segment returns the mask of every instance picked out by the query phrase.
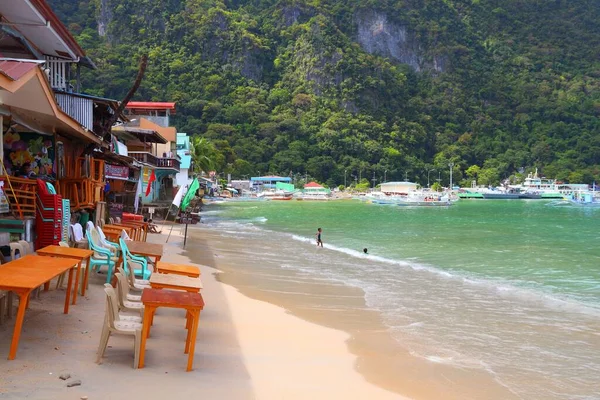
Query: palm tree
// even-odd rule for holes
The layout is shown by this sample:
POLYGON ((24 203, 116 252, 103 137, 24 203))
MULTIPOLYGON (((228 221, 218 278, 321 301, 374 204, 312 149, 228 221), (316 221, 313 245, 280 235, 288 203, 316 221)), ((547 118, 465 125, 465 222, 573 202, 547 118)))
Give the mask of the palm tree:
POLYGON ((214 169, 216 150, 213 144, 205 138, 199 136, 195 136, 192 138, 191 149, 191 154, 195 172, 200 173, 204 172, 207 173, 214 169))

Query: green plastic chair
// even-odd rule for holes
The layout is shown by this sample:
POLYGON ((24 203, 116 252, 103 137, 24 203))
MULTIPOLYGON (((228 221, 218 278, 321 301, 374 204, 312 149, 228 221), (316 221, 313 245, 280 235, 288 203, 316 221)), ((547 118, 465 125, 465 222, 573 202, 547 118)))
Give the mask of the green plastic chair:
POLYGON ((132 271, 134 276, 139 275, 143 279, 148 280, 152 272, 148 269, 147 262, 146 258, 138 256, 131 254, 126 244, 126 242, 123 238, 119 238, 119 243, 121 248, 121 252, 123 260, 123 267, 126 274, 130 274, 132 271), (140 265, 142 269, 133 269, 128 267, 128 263, 132 263, 140 265))
POLYGON ((94 230, 89 230, 87 237, 90 250, 94 251, 94 253, 90 259, 90 263, 88 268, 90 267, 97 272, 101 266, 106 265, 108 269, 107 274, 107 278, 106 283, 110 283, 115 265, 116 258, 109 250, 105 248, 100 245, 99 237, 98 233, 94 230))

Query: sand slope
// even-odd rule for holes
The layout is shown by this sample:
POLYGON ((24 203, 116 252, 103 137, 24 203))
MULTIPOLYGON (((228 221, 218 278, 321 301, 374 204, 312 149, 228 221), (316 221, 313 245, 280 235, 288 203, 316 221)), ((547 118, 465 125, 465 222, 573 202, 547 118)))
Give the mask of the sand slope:
MULTIPOLYGON (((398 399, 402 397, 369 384, 354 368, 356 359, 347 349, 348 334, 310 323, 288 314, 281 308, 243 296, 235 289, 220 283, 214 277, 216 269, 203 265, 202 274, 206 307, 201 314, 193 371, 185 373, 187 356, 183 352, 185 338, 184 315, 182 310, 159 309, 155 318, 152 334, 147 343, 146 369, 133 370, 133 338, 124 336, 112 336, 101 366, 94 362, 104 315, 103 276, 92 276, 89 292, 72 307, 68 315, 61 314, 65 290, 53 290, 42 294, 40 300, 33 299, 27 311, 16 361, 7 360, 14 318, 0 328, 0 399, 79 399, 83 396, 93 399, 261 399, 398 399), (81 378, 82 386, 67 388, 66 382, 81 378), (63 382, 57 376, 68 371, 73 378, 63 382)), ((175 234, 165 249, 164 261, 190 263, 181 253, 181 237, 175 234)), ((149 241, 164 243, 165 235, 149 235, 149 241)))

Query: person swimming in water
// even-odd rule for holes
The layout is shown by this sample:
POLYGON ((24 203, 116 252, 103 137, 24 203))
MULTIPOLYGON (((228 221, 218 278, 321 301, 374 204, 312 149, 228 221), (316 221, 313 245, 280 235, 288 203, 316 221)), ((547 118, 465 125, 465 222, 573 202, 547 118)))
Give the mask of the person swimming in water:
POLYGON ((364 254, 368 254, 368 249, 366 248, 363 249, 364 254))
POLYGON ((323 243, 321 239, 322 229, 320 228, 318 228, 316 235, 317 248, 318 246, 323 247, 323 243))

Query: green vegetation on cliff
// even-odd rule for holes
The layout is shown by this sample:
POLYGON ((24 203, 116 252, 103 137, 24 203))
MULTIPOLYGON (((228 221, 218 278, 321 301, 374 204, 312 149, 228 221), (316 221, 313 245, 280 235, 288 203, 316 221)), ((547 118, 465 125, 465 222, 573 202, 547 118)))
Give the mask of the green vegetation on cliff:
POLYGON ((151 64, 136 99, 177 102, 176 124, 179 130, 201 136, 212 143, 219 154, 216 169, 239 177, 258 173, 303 174, 333 186, 362 177, 391 180, 408 179, 426 183, 428 169, 447 186, 450 162, 454 162, 454 180, 467 185, 474 178, 481 184, 494 184, 537 167, 547 176, 574 182, 600 181, 600 7, 597 0, 279 0, 231 1, 213 0, 51 0, 51 5, 100 68, 85 74, 85 86, 90 93, 120 99, 128 89, 137 70, 138 53, 148 51, 151 64))

